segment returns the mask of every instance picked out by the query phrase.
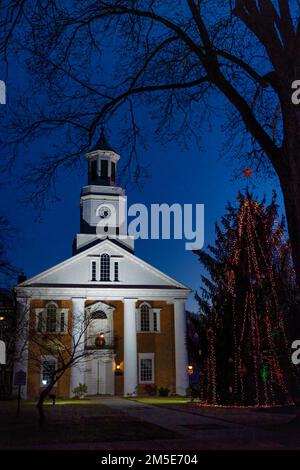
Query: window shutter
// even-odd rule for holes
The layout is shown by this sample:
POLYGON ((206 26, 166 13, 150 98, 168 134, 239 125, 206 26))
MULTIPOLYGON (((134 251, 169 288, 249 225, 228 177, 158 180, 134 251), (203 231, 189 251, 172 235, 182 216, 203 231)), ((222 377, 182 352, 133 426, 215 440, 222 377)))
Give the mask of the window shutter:
POLYGON ((59 333, 66 333, 68 330, 68 309, 60 309, 59 312, 59 317, 57 322, 58 326, 57 331, 59 333))
POLYGON ((64 316, 65 323, 64 324, 64 332, 67 333, 68 329, 68 311, 69 310, 65 309, 64 316))
POLYGON ((136 309, 136 328, 138 332, 139 332, 141 328, 140 315, 140 309, 138 309, 140 308, 136 309))
POLYGON ((37 308, 39 309, 35 309, 35 319, 36 331, 40 333, 43 333, 45 330, 45 309, 41 308, 37 308))
POLYGON ((151 309, 153 308, 149 309, 149 325, 150 327, 149 332, 153 332, 154 330, 154 322, 153 313, 153 309, 151 309))

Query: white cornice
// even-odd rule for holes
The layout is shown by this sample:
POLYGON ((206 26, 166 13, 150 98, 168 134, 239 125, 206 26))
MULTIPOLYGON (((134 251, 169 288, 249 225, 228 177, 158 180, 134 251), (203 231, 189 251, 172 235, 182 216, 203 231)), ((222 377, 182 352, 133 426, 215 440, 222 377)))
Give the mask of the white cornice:
POLYGON ((135 298, 143 300, 164 300, 172 302, 180 299, 184 301, 190 293, 190 289, 177 289, 151 288, 108 288, 102 289, 75 287, 62 288, 56 287, 23 287, 19 286, 16 290, 17 297, 28 297, 34 299, 45 299, 66 300, 78 297, 90 300, 108 301, 109 300, 123 300, 127 298, 135 298))
POLYGON ((102 150, 98 149, 88 152, 85 156, 86 160, 89 160, 93 158, 98 157, 105 159, 110 159, 115 162, 118 162, 120 158, 120 155, 115 152, 111 150, 102 150))

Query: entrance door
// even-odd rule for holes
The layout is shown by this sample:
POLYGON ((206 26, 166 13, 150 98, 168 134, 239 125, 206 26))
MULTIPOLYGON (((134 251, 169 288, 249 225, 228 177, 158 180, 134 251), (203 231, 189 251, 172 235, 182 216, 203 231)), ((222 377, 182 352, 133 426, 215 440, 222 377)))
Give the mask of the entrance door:
POLYGON ((92 356, 92 357, 88 359, 86 364, 85 381, 88 390, 87 393, 89 395, 114 395, 114 380, 113 359, 112 355, 108 355, 108 353, 102 352, 92 356))

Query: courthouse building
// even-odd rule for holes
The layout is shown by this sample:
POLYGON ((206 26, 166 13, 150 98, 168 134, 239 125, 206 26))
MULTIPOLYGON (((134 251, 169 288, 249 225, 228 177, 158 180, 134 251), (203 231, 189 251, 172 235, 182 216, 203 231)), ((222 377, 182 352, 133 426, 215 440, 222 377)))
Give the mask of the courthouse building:
MULTIPOLYGON (((184 395, 188 384, 186 338, 186 323, 185 302, 190 289, 134 255, 134 239, 127 235, 125 225, 110 226, 112 215, 116 214, 116 220, 120 220, 124 190, 116 185, 117 166, 120 156, 108 143, 102 130, 99 142, 85 155, 88 162, 88 185, 82 188, 80 199, 80 230, 73 243, 73 255, 57 265, 19 284, 16 288, 18 315, 26 317, 41 338, 55 338, 69 350, 76 346, 78 351, 89 352, 83 360, 75 362, 63 375, 55 386, 56 397, 72 397, 72 390, 81 383, 86 384, 89 395, 127 395, 147 393, 163 387, 169 389, 170 393, 184 395), (88 324, 83 334, 79 332, 78 324, 88 324)), ((32 399, 37 397, 41 389, 47 385, 51 371, 58 367, 59 356, 43 353, 38 367, 30 334, 26 347, 17 342, 17 348, 23 351, 15 365, 15 371, 22 369, 27 373, 27 385, 23 389, 23 396, 32 399)))

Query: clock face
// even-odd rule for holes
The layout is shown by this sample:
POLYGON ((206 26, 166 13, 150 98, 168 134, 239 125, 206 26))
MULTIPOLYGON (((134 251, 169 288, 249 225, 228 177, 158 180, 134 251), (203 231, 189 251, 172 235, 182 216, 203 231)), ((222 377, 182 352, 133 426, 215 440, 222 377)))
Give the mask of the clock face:
POLYGON ((102 219, 104 219, 110 217, 111 213, 111 211, 109 207, 105 206, 101 206, 101 208, 99 210, 99 214, 102 219))

